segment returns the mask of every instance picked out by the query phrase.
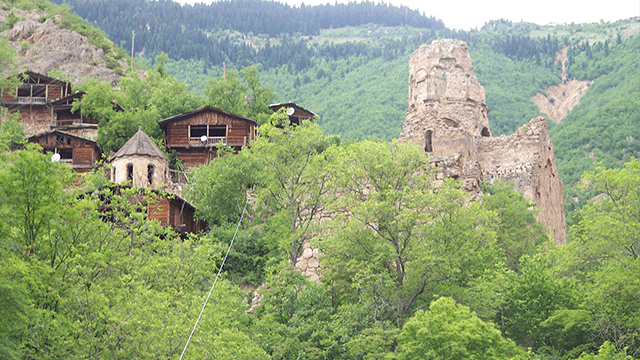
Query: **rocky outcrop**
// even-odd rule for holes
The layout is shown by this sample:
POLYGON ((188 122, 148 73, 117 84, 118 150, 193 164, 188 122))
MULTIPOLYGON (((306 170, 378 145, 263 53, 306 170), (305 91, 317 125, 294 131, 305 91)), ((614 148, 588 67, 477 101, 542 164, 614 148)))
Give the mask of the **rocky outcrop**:
POLYGON ((319 282, 320 278, 318 271, 320 270, 321 266, 319 262, 320 253, 318 248, 310 246, 308 242, 305 242, 303 247, 304 247, 302 254, 296 259, 295 269, 299 270, 303 275, 308 276, 309 281, 314 281, 319 282))
MULTIPOLYGON (((68 76, 68 80, 75 84, 80 84, 88 78, 100 78, 113 84, 117 83, 119 76, 106 66, 104 50, 90 44, 88 39, 74 31, 60 28, 53 19, 47 19, 41 23, 40 20, 44 14, 36 10, 29 12, 18 9, 13 9, 14 15, 24 19, 15 23, 12 29, 1 32, 0 36, 5 36, 9 39, 19 58, 19 68, 21 72, 28 70, 46 75, 53 69, 57 69, 68 76)), ((4 11, 0 16, 0 22, 6 21, 8 12, 4 11)), ((120 60, 119 66, 126 69, 126 64, 124 60, 120 60)), ((61 20, 58 14, 56 21, 61 20)))
POLYGON ((400 141, 411 141, 421 146, 439 169, 438 178, 450 177, 461 181, 464 188, 476 197, 482 196, 480 185, 481 181, 492 182, 498 178, 513 181, 516 189, 537 204, 540 211, 537 219, 547 227, 557 244, 564 244, 566 236, 563 201, 564 197, 545 118, 535 118, 508 136, 493 137, 489 126, 484 89, 478 82, 473 72, 472 60, 467 53, 467 46, 463 41, 436 40, 429 45, 422 45, 410 58, 409 106, 400 141))

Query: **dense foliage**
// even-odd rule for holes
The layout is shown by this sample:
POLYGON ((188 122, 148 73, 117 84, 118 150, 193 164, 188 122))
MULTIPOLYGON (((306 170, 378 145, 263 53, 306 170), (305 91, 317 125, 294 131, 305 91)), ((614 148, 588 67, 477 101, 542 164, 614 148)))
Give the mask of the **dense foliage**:
POLYGON ((507 183, 485 186, 488 198, 473 203, 454 181, 434 187, 422 153, 416 146, 370 141, 344 143, 322 133, 314 123, 288 127, 278 112, 261 129, 256 146, 222 156, 196 171, 188 188, 201 217, 210 220, 211 232, 180 238, 172 230, 147 219, 144 204, 156 201, 158 194, 138 189, 109 185, 102 172, 88 174, 81 183, 67 168, 32 147, 0 155, 0 241, 1 261, 0 312, 5 320, 0 328, 2 358, 178 358, 228 244, 236 238, 223 272, 228 280, 219 281, 186 353, 187 358, 306 359, 437 358, 449 353, 463 359, 497 358, 532 359, 640 357, 638 310, 638 188, 640 163, 634 160, 621 169, 599 169, 587 175, 590 190, 601 195, 582 209, 572 244, 556 248, 534 222, 530 204, 507 183), (320 247, 323 281, 311 282, 291 267, 305 241, 320 247), (266 284, 254 315, 246 314, 248 294, 237 289, 266 284), (229 194, 228 202, 206 207, 222 194, 229 194), (229 220, 237 221, 246 210, 238 232, 229 220))
POLYGON ((640 49, 640 37, 633 37, 614 45, 598 45, 590 47, 586 42, 582 48, 592 50, 579 53, 580 47, 573 49, 571 64, 567 71, 579 78, 595 80, 578 105, 567 116, 562 123, 551 130, 551 136, 561 177, 564 183, 568 210, 580 207, 590 197, 577 186, 583 172, 594 169, 595 165, 600 162, 608 167, 619 167, 631 158, 640 156, 640 130, 637 125, 640 118, 640 76, 637 59, 640 49))
MULTIPOLYGON (((385 87, 386 78, 405 79, 408 44, 423 38, 406 36, 375 52, 370 45, 353 48, 327 43, 332 56, 311 56, 305 64, 282 63, 223 73, 202 60, 172 61, 160 55, 157 68, 144 79, 126 77, 117 91, 96 81, 86 84, 86 100, 76 105, 100 119, 101 144, 115 151, 139 125, 158 138, 157 120, 189 110, 220 97, 198 98, 168 73, 185 64, 218 78, 202 86, 202 94, 228 91, 248 99, 273 85, 300 99, 312 98, 352 120, 341 122, 329 115, 317 124, 290 126, 281 112, 264 121, 255 144, 236 153, 223 148, 218 158, 192 172, 185 194, 198 208, 198 215, 210 224, 210 232, 183 237, 147 218, 144 204, 157 201, 157 193, 109 184, 101 170, 81 179, 35 147, 17 148, 23 130, 12 118, 0 126, 0 355, 7 359, 112 358, 179 358, 228 245, 235 239, 224 269, 187 351, 186 358, 283 359, 405 359, 418 358, 607 359, 640 358, 639 209, 640 163, 629 155, 637 153, 634 123, 638 116, 637 38, 595 38, 574 26, 557 27, 557 38, 547 28, 497 21, 480 30, 455 34, 470 44, 479 80, 487 82, 487 102, 496 101, 495 131, 509 131, 535 112, 528 99, 536 90, 559 79, 560 69, 549 56, 562 44, 577 44, 569 50, 568 75, 595 81, 579 106, 551 131, 562 176, 576 182, 588 168, 579 192, 596 196, 574 211, 571 244, 559 247, 548 241, 544 229, 535 222, 535 207, 507 183, 484 184, 485 198, 473 203, 455 182, 432 183, 423 153, 413 146, 381 141, 341 141, 335 132, 356 139, 372 135, 391 140, 401 124, 403 108, 394 93, 401 85, 385 87), (293 266, 308 243, 322 250, 322 280, 310 282, 293 266), (262 285, 260 305, 247 315, 253 289, 262 285), (381 111, 384 120, 368 120, 367 132, 354 121, 375 116, 381 111), (334 97, 352 92, 365 106, 343 95, 340 104, 334 97), (590 154, 606 166, 593 166, 590 154), (128 111, 118 112, 113 100, 128 111)), ((251 100, 235 111, 263 111, 269 92, 251 108, 251 100)), ((0 46, 0 60, 11 63, 11 55, 0 46)), ((591 25, 601 30, 615 25, 591 25)), ((363 28, 342 29, 356 33, 363 28)))

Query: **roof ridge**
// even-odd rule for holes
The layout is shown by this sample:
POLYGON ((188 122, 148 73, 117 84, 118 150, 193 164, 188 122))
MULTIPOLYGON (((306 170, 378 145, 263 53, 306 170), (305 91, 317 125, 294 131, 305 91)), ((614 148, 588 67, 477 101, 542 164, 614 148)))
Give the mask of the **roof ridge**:
POLYGON ((138 131, 120 148, 112 158, 112 161, 117 158, 126 156, 139 155, 155 157, 168 160, 167 156, 166 156, 146 133, 139 127, 138 131))

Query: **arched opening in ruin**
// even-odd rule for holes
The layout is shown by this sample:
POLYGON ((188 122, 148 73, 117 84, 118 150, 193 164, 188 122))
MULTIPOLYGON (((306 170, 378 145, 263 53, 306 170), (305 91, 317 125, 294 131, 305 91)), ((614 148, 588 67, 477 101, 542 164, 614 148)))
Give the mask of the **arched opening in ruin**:
POLYGON ((133 164, 129 164, 126 166, 127 172, 127 181, 133 181, 133 164))
POLYGON ((490 133, 488 128, 487 127, 483 127, 483 128, 481 132, 481 136, 486 137, 490 137, 490 133))
POLYGON ((427 130, 424 135, 425 141, 425 148, 424 146, 425 152, 431 152, 433 151, 432 144, 432 139, 433 131, 431 130, 427 130))
POLYGON ((148 167, 147 175, 148 183, 149 185, 153 185, 153 179, 155 168, 155 166, 151 164, 149 164, 148 167))

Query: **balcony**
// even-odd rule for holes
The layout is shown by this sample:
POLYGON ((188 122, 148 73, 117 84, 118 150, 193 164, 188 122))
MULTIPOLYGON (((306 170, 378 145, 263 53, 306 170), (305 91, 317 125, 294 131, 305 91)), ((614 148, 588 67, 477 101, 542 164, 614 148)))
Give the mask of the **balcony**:
POLYGON ((222 145, 227 145, 227 137, 225 136, 221 136, 223 137, 208 137, 206 143, 206 145, 217 145, 220 141, 224 144, 222 145))
POLYGON ((30 97, 18 96, 17 99, 17 103, 22 104, 45 104, 46 102, 46 97, 30 97))

